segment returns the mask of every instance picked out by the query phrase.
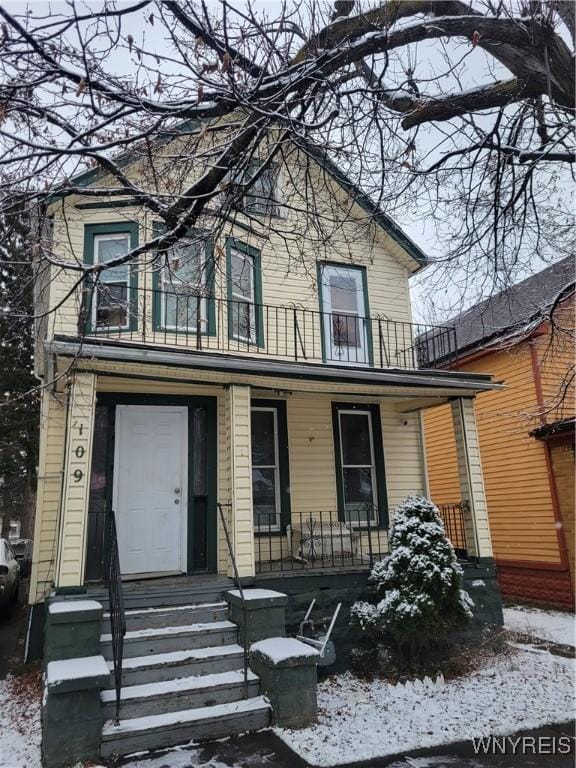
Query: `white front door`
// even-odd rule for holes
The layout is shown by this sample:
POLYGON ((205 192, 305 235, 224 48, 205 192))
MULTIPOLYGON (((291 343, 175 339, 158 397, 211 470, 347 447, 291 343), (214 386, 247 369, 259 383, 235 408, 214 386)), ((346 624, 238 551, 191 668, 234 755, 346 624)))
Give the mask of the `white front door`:
POLYGON ((116 409, 114 480, 113 497, 117 523, 121 574, 138 574, 186 571, 187 509, 188 421, 186 407, 118 405, 116 409))

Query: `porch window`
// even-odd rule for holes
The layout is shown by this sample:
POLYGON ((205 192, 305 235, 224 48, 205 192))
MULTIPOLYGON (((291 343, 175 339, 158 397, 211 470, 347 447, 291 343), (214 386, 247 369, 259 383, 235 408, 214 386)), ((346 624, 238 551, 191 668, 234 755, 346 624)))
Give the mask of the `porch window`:
POLYGON ((167 251, 163 266, 158 275, 159 290, 155 297, 158 303, 157 327, 163 330, 182 332, 195 332, 199 329, 203 333, 208 332, 209 310, 212 276, 212 250, 210 240, 204 236, 192 236, 182 240, 167 251))
POLYGON ((327 264, 319 265, 319 288, 325 358, 327 362, 335 362, 341 364, 366 364, 370 363, 371 347, 371 331, 368 316, 366 277, 364 268, 327 264))
POLYGON ((383 522, 386 512, 384 469, 378 406, 355 406, 335 405, 333 410, 338 487, 339 511, 341 519, 359 526, 376 525, 383 522))
POLYGON ((263 333, 261 294, 260 252, 236 240, 229 239, 227 247, 228 307, 229 338, 251 345, 261 346, 263 333))
POLYGON ((290 519, 289 501, 287 495, 289 485, 288 472, 288 455, 285 402, 281 401, 253 401, 251 412, 252 476, 252 491, 254 524, 256 531, 280 531, 286 521, 290 519))

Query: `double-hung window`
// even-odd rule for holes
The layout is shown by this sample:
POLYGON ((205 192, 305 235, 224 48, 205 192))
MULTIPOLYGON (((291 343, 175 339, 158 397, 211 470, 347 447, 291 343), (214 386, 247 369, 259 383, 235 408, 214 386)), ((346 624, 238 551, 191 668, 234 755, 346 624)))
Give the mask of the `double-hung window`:
POLYGON ((231 238, 227 242, 228 314, 229 337, 234 340, 251 345, 261 346, 263 333, 261 291, 260 256, 259 251, 231 238))
MULTIPOLYGON (((103 269, 94 280, 87 305, 88 313, 88 327, 93 330, 117 329, 121 330, 133 328, 136 322, 136 288, 137 274, 135 266, 127 262, 117 266, 103 269)), ((138 226, 134 223, 113 223, 115 224, 85 225, 85 236, 84 257, 86 262, 92 264, 106 264, 127 254, 138 244, 138 226)))
POLYGON ((386 507, 383 450, 378 406, 335 405, 333 407, 334 431, 340 513, 342 519, 354 525, 363 526, 370 524, 378 524, 386 514, 386 507))
MULTIPOLYGON (((244 199, 244 209, 249 213, 255 215, 268 215, 276 217, 280 216, 281 208, 279 198, 279 172, 277 167, 273 164, 266 167, 255 179, 252 183, 244 199)), ((251 179, 257 174, 260 168, 260 163, 253 162, 250 166, 244 178, 245 183, 250 183, 251 179)))
POLYGON ((254 524, 256 530, 279 532, 285 523, 290 518, 288 489, 289 485, 286 410, 285 401, 259 400, 252 403, 251 416, 252 478, 252 492, 254 524))
POLYGON ((318 269, 324 351, 325 361, 349 365, 363 365, 371 363, 371 332, 368 314, 366 276, 364 268, 327 264, 321 264, 318 269))
POLYGON ((199 330, 205 334, 208 330, 210 303, 213 275, 211 239, 204 235, 192 235, 181 240, 167 251, 161 268, 158 274, 159 290, 154 293, 157 306, 157 327, 163 330, 179 332, 195 332, 199 330))

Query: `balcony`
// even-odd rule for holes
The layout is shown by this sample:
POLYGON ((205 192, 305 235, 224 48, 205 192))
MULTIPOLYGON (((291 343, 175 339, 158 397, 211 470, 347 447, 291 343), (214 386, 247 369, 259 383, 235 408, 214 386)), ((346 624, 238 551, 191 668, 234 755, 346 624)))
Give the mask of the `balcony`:
POLYGON ((456 332, 454 327, 397 321, 382 316, 364 317, 353 314, 323 312, 296 306, 274 306, 196 294, 135 287, 108 283, 84 292, 78 330, 82 339, 113 341, 120 344, 140 344, 193 351, 262 357, 294 362, 383 369, 413 370, 445 367, 453 359, 456 348, 456 332))

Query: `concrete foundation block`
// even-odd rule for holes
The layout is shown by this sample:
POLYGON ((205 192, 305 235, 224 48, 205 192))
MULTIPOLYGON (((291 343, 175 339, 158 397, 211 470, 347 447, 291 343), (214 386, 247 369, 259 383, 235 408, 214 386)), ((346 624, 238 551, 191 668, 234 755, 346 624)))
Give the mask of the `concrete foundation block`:
POLYGON ((102 655, 89 657, 49 662, 44 676, 45 688, 42 709, 42 763, 45 768, 62 768, 83 761, 99 761, 103 718, 102 708, 100 700, 100 690, 109 684, 110 672, 102 655))
POLYGON ((273 637, 284 637, 286 633, 286 620, 285 616, 288 599, 285 594, 271 590, 247 588, 243 590, 245 608, 243 604, 239 590, 231 590, 226 593, 225 598, 229 605, 230 620, 239 626, 239 642, 243 643, 245 630, 247 647, 258 641, 273 637))
POLYGON ((44 658, 45 664, 52 661, 77 658, 98 655, 101 630, 102 606, 99 602, 92 600, 52 600, 48 606, 45 637, 44 658))
POLYGON ((274 723, 280 727, 297 728, 306 727, 317 720, 317 667, 319 656, 318 651, 305 643, 292 638, 277 637, 259 641, 250 647, 250 668, 260 679, 261 693, 267 696, 272 707, 274 723))

